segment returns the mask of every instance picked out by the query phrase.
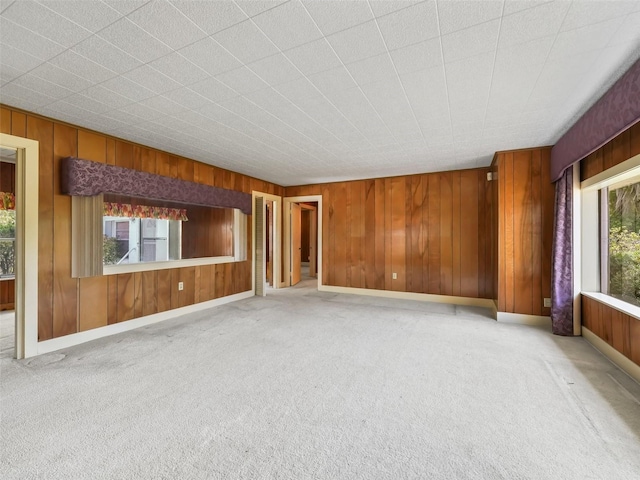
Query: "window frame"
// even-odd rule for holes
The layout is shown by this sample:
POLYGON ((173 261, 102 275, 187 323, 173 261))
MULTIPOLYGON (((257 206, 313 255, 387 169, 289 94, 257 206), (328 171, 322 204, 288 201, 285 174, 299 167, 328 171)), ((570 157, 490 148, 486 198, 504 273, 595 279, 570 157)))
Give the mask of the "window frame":
POLYGON ((604 233, 601 217, 608 217, 608 196, 603 199, 603 190, 634 178, 640 176, 640 154, 627 160, 585 180, 580 183, 580 194, 581 212, 580 217, 581 231, 579 240, 581 280, 581 294, 594 299, 624 313, 640 320, 640 307, 607 294, 607 288, 608 276, 604 277, 602 266, 604 262, 608 262, 608 248, 604 252, 602 236, 606 236, 608 242, 608 229, 604 233), (605 208, 607 213, 604 215, 605 208))

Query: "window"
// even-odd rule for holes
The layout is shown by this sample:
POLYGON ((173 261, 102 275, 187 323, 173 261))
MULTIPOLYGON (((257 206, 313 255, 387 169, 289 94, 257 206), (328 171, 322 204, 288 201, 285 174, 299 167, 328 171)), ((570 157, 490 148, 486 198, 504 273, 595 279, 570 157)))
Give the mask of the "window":
POLYGON ((180 243, 182 222, 178 220, 170 220, 150 218, 135 218, 103 216, 103 265, 116 265, 158 261, 179 260, 181 256, 181 247, 180 243))
POLYGON ((15 231, 16 227, 15 210, 0 210, 0 279, 14 278, 15 248, 15 231))
POLYGON ((601 292, 640 307, 640 177, 635 177, 625 181, 600 189, 601 230, 601 292))

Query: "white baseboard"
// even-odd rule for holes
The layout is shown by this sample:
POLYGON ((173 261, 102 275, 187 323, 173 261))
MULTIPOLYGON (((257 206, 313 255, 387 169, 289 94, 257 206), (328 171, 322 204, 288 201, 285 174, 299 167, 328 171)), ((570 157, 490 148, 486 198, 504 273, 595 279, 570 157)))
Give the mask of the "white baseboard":
POLYGON ((582 336, 595 348, 617 366, 640 384, 640 366, 632 361, 588 329, 583 326, 582 329, 582 336))
POLYGON ((487 299, 463 297, 440 295, 406 292, 382 290, 360 288, 331 286, 325 285, 318 285, 318 291, 371 296, 385 298, 390 298, 421 301, 425 302, 444 303, 467 306, 473 306, 489 308, 493 308, 494 303, 492 299, 487 299))
POLYGON ((504 323, 509 323, 533 326, 540 326, 551 327, 551 321, 550 317, 546 316, 540 316, 534 315, 522 314, 503 312, 496 311, 496 321, 504 323))
POLYGON ((101 338, 132 330, 138 328, 160 322, 183 315, 199 311, 226 304, 254 296, 253 290, 219 298, 212 300, 154 314, 115 324, 105 326, 40 342, 37 345, 37 354, 39 355, 70 347, 101 338))

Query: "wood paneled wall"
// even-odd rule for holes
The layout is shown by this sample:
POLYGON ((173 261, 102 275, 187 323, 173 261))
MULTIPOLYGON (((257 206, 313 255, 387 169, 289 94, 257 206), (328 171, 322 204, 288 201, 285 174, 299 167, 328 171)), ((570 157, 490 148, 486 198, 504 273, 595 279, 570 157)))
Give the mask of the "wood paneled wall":
POLYGON ((581 180, 583 181, 600 173, 636 155, 640 154, 640 123, 636 124, 582 160, 580 164, 581 174, 581 180))
POLYGON ((233 256, 233 232, 234 216, 233 209, 214 208, 198 206, 187 206, 188 221, 182 223, 182 258, 197 258, 215 256, 233 256))
MULTIPOLYGON (((6 133, 39 141, 39 316, 38 320, 39 340, 45 340, 245 291, 251 289, 251 256, 243 262, 76 279, 71 277, 71 197, 60 193, 60 160, 68 155, 86 159, 250 193, 255 190, 278 195, 284 194, 282 187, 195 161, 131 143, 25 112, 2 106, 0 110, 0 131, 6 133), (177 282, 184 282, 184 291, 177 291, 177 282)), ((247 242, 251 241, 250 227, 247 242)))
POLYGON ((491 298, 492 275, 490 259, 490 197, 486 176, 488 168, 415 175, 285 188, 286 196, 323 195, 322 239, 323 243, 323 285, 412 292, 480 298, 491 298))
POLYGON ((15 164, 6 162, 2 161, 4 162, 0 162, 0 192, 6 192, 15 193, 15 164))
POLYGON ((582 324, 592 332, 635 363, 640 366, 640 320, 630 316, 586 296, 582 296, 582 324))
POLYGON ((550 147, 496 153, 493 164, 498 173, 497 188, 497 252, 497 311, 522 314, 546 316, 550 316, 550 309, 543 306, 543 298, 550 298, 551 284, 551 255, 553 232, 554 187, 550 180, 550 147))

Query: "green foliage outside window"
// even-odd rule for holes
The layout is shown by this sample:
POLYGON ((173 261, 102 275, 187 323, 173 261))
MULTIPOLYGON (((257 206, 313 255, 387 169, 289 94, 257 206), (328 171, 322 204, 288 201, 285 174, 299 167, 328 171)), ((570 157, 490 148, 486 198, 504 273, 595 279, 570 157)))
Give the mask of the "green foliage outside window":
POLYGON ((15 210, 0 210, 0 238, 9 240, 0 240, 0 276, 11 276, 14 274, 15 252, 15 210))
POLYGON ((609 190, 609 294, 640 306, 640 182, 631 185, 615 189, 609 190))

